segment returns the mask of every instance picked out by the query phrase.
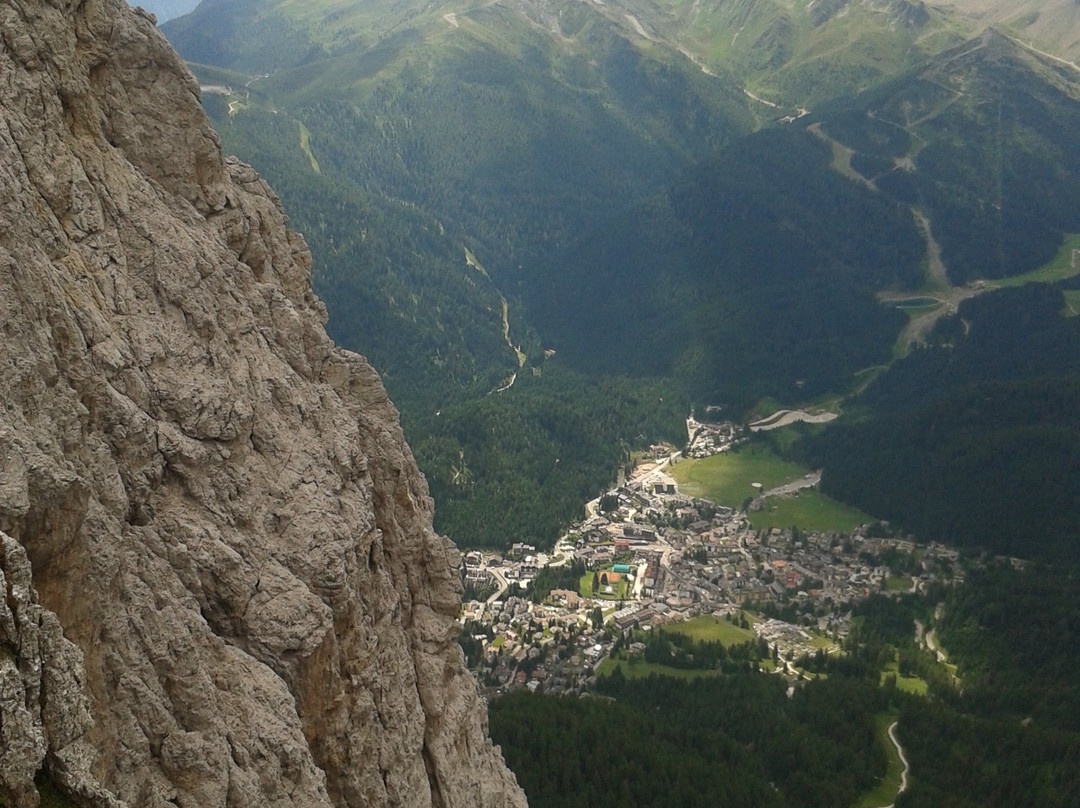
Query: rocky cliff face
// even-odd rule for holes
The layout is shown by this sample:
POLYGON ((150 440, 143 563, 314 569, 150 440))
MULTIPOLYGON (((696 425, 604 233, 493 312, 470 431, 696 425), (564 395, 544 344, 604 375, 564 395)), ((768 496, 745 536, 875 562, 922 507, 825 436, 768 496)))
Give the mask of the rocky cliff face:
POLYGON ((487 737, 485 712, 455 643, 459 589, 456 551, 430 529, 432 505, 378 377, 361 357, 335 348, 322 331, 326 312, 309 287, 310 256, 301 237, 287 230, 278 200, 250 168, 224 158, 200 108, 197 86, 147 17, 115 0, 0 0, 0 582, 0 803, 35 804, 33 776, 41 770, 80 804, 147 806, 523 806, 524 797, 487 737))

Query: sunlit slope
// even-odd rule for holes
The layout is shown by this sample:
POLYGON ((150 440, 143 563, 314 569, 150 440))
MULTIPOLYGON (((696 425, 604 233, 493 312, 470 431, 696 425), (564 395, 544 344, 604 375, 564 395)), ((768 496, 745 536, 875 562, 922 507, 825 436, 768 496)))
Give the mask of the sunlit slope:
POLYGON ((981 25, 994 26, 1060 58, 1076 61, 1080 56, 1080 5, 1073 0, 948 0, 948 8, 981 25))
MULTIPOLYGON (((857 92, 995 24, 1064 56, 1076 42, 1067 33, 1078 30, 1076 5, 1059 0, 1046 9, 1009 10, 1008 4, 986 0, 963 0, 954 4, 914 2, 907 0, 731 0, 707 4, 692 0, 539 3, 520 0, 480 3, 457 0, 435 3, 339 0, 206 0, 193 14, 168 24, 168 35, 190 61, 236 68, 251 73, 276 72, 351 52, 366 54, 360 75, 389 67, 407 42, 432 44, 432 39, 463 27, 489 36, 489 45, 513 50, 523 41, 513 30, 519 23, 547 36, 570 54, 589 56, 587 32, 591 19, 598 14, 635 45, 679 52, 705 71, 730 76, 760 100, 763 115, 774 109, 778 115, 837 96, 857 92)), ((307 77, 317 82, 337 69, 326 65, 307 77)), ((339 89, 351 85, 354 76, 336 84, 339 89)))

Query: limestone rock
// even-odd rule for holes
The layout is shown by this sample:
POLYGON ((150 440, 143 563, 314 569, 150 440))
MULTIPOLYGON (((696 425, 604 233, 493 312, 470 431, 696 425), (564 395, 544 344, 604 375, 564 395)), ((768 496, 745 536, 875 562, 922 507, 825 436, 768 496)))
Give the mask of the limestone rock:
POLYGON ((325 309, 309 289, 310 255, 301 237, 287 229, 279 201, 250 168, 226 158, 200 107, 197 85, 148 17, 116 0, 0 0, 0 569, 8 595, 0 611, 0 796, 18 805, 36 804, 32 777, 41 769, 80 804, 107 806, 524 806, 524 796, 486 735, 486 711, 455 644, 459 582, 456 551, 431 529, 432 503, 377 375, 361 357, 336 348, 324 333, 325 309))

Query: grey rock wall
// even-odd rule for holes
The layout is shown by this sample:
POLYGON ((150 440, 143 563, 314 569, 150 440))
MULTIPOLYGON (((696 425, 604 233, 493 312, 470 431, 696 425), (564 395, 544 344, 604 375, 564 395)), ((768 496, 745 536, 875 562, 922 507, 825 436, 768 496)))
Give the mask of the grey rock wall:
POLYGON ((0 610, 0 794, 19 806, 35 804, 32 777, 40 769, 83 804, 147 806, 524 806, 524 796, 486 735, 486 711, 456 647, 457 553, 431 529, 432 504, 377 375, 362 357, 337 349, 324 334, 325 309, 309 289, 310 256, 301 237, 288 230, 277 198, 249 167, 225 158, 201 110, 197 85, 147 17, 116 0, 0 0, 0 524, 6 607, 0 610))

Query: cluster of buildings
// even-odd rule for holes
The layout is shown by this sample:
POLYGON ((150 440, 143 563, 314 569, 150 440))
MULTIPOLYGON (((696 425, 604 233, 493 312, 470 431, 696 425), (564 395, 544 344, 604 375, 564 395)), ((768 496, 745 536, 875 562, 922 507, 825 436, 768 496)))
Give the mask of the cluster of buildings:
POLYGON ((922 547, 905 538, 868 537, 866 527, 846 534, 753 528, 744 514, 705 500, 684 497, 665 469, 671 457, 640 464, 630 479, 587 506, 587 518, 562 536, 549 555, 527 545, 514 545, 506 558, 474 551, 464 556, 466 582, 484 581, 494 592, 485 600, 466 603, 462 620, 484 648, 477 672, 484 684, 492 688, 525 687, 556 693, 582 691, 591 685, 597 664, 604 659, 616 639, 635 629, 649 630, 705 614, 731 615, 745 608, 784 615, 787 620, 757 620, 755 630, 783 655, 799 655, 810 649, 809 638, 827 636, 839 643, 849 630, 851 603, 880 591, 914 591, 938 577, 952 578, 955 552, 939 546, 922 547), (545 566, 564 571, 563 584, 540 598, 531 585, 545 566))
POLYGON ((685 455, 692 458, 701 458, 729 450, 739 443, 743 429, 732 422, 711 423, 707 422, 697 422, 692 413, 687 419, 688 442, 685 455))

